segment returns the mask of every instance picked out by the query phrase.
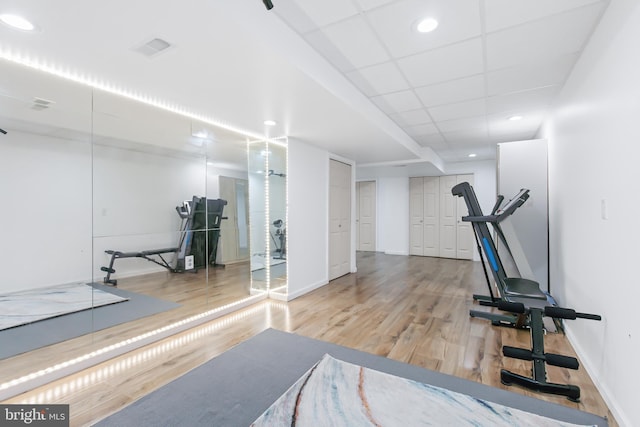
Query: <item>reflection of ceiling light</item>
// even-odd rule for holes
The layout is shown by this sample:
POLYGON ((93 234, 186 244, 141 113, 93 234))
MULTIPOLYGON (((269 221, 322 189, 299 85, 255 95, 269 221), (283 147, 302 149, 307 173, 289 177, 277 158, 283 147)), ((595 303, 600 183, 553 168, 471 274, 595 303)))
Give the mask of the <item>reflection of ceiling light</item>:
POLYGON ((438 21, 432 18, 425 18, 418 23, 417 28, 418 32, 425 33, 427 33, 433 31, 437 28, 439 24, 438 21))
POLYGON ((266 120, 262 123, 264 123, 264 125, 269 126, 275 126, 277 123, 275 121, 271 120, 266 120))
POLYGON ((476 155, 478 154, 473 153, 472 153, 467 156, 471 158, 478 156, 476 155))
POLYGON ((25 31, 32 31, 36 28, 33 24, 21 16, 9 14, 2 14, 0 17, 0 22, 1 22, 13 28, 25 31))
POLYGON ((508 121, 517 121, 523 119, 523 116, 517 115, 516 115, 509 117, 508 121))
POLYGON ((200 138, 206 138, 208 137, 208 133, 205 131, 200 131, 196 133, 195 132, 194 136, 200 138))
POLYGON ((269 155, 270 154, 272 153, 270 151, 262 150, 260 154, 264 157, 269 155))

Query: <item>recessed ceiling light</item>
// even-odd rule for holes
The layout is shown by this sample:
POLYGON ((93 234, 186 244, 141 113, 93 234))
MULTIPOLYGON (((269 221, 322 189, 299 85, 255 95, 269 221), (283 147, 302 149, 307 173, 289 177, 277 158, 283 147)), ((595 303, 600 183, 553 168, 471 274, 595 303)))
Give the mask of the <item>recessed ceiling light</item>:
POLYGON ((523 119, 523 116, 517 115, 516 115, 509 117, 508 121, 517 121, 523 119))
POLYGON ((276 122, 272 120, 265 120, 264 123, 264 125, 269 126, 275 126, 276 124, 276 122))
POLYGON ((25 31, 31 31, 35 30, 35 25, 30 22, 24 18, 20 16, 11 14, 2 14, 0 17, 0 22, 13 28, 25 31))
POLYGON ((478 154, 473 153, 472 153, 467 156, 471 158, 478 156, 476 155, 478 154))
POLYGON ((433 31, 437 28, 439 24, 438 21, 432 18, 425 18, 419 22, 416 28, 417 28, 418 32, 425 33, 427 33, 433 31))

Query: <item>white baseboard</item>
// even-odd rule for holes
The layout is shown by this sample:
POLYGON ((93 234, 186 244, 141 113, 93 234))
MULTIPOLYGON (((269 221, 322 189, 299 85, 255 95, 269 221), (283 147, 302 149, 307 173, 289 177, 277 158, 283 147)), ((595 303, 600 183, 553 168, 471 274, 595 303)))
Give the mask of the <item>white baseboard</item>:
POLYGON ((312 291, 328 284, 329 282, 325 280, 322 280, 297 291, 293 293, 288 293, 286 301, 290 301, 294 299, 312 291))
MULTIPOLYGON (((601 382, 599 376, 595 374, 596 371, 592 363, 590 358, 579 343, 572 331, 568 322, 564 322, 566 336, 582 363, 582 367, 585 369, 613 415, 619 426, 623 427, 632 425, 613 397, 611 392, 607 385, 601 382)), ((603 416, 606 414, 595 414, 603 416)))
POLYGON ((408 251, 384 251, 384 254, 389 255, 398 255, 407 256, 409 255, 408 251))

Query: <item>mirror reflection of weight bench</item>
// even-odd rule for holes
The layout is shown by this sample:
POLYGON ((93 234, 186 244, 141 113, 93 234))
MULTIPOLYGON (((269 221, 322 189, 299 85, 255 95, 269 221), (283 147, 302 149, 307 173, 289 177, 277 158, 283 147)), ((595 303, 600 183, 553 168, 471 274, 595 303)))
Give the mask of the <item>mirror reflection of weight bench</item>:
POLYGON ((276 228, 275 235, 270 231, 271 237, 274 243, 275 247, 275 251, 276 255, 273 256, 273 259, 279 259, 283 260, 286 259, 286 228, 282 226, 284 226, 284 222, 280 219, 273 222, 273 226, 276 228), (276 236, 279 239, 276 242, 276 236))
POLYGON ((224 207, 228 201, 221 199, 207 199, 203 197, 193 196, 192 201, 186 201, 175 209, 182 220, 179 245, 175 247, 128 252, 113 250, 106 250, 105 253, 111 256, 108 267, 101 267, 101 271, 106 272, 107 276, 102 280, 106 283, 117 287, 117 279, 112 279, 111 275, 116 272, 114 266, 116 259, 127 258, 141 258, 154 263, 174 273, 181 273, 187 271, 197 272, 197 269, 206 267, 207 265, 218 266, 224 266, 216 262, 221 220, 228 218, 222 216, 224 207), (168 254, 174 254, 173 260, 169 261, 164 257, 168 254))

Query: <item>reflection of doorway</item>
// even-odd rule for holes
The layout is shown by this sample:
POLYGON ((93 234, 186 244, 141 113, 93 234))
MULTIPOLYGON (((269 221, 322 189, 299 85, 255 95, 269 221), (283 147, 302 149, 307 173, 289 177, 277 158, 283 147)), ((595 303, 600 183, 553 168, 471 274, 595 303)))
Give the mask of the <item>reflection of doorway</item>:
POLYGON ((332 280, 343 275, 350 273, 351 235, 351 166, 342 162, 330 160, 330 198, 329 207, 330 211, 329 240, 329 280, 332 280))
POLYGON ((356 183, 356 248, 360 251, 375 251, 376 247, 376 181, 364 181, 356 183))
POLYGON ((220 176, 220 197, 228 202, 223 215, 228 218, 222 221, 220 238, 222 258, 222 263, 230 263, 247 260, 249 256, 249 238, 248 229, 249 225, 248 216, 248 181, 244 179, 233 178, 220 176))

